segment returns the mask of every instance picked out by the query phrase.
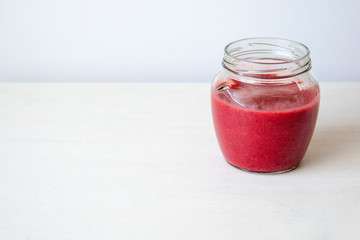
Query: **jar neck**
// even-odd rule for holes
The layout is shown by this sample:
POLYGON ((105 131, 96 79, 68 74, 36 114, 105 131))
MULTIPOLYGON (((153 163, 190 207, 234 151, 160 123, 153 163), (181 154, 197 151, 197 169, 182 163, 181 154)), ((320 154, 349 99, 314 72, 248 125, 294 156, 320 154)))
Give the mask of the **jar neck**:
POLYGON ((280 81, 283 79, 290 78, 308 72, 311 68, 310 50, 304 44, 289 40, 277 38, 249 38, 232 42, 226 46, 222 66, 226 69, 234 74, 251 78, 256 80, 265 81, 269 80, 276 81, 280 81))

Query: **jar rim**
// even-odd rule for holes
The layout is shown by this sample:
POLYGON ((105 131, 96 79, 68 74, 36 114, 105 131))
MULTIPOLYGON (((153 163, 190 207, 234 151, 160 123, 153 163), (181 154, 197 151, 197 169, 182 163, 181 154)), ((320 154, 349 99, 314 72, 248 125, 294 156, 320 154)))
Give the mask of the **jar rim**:
POLYGON ((278 40, 295 44, 300 46, 304 48, 306 52, 305 53, 302 57, 288 61, 285 62, 275 63, 257 62, 251 61, 251 63, 266 64, 281 64, 295 62, 306 58, 310 56, 310 49, 305 45, 297 41, 292 40, 284 38, 272 37, 252 37, 248 38, 245 38, 237 40, 231 42, 225 46, 225 53, 229 55, 228 56, 237 60, 248 61, 245 59, 243 59, 232 56, 230 52, 229 53, 229 48, 233 45, 237 43, 242 42, 256 40, 278 40))
POLYGON ((282 78, 295 76, 311 70, 310 50, 307 46, 299 42, 283 38, 269 37, 251 37, 233 41, 226 45, 223 62, 224 68, 236 74, 250 77, 271 78, 282 78))

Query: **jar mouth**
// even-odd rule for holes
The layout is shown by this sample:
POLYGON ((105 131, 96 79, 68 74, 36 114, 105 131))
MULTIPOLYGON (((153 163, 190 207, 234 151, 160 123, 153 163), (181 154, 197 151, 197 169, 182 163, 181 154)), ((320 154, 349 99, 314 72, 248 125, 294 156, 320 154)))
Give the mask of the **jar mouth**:
POLYGON ((224 68, 236 74, 256 78, 286 78, 298 75, 308 71, 311 69, 310 51, 304 44, 294 41, 282 38, 262 37, 256 37, 254 38, 247 38, 231 42, 225 48, 223 63, 224 68))

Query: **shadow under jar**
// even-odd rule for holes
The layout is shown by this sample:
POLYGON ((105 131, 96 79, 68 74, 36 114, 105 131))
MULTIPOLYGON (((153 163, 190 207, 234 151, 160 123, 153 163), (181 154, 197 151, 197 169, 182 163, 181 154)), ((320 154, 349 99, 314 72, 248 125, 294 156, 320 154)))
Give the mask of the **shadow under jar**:
POLYGON ((320 96, 319 87, 317 82, 310 72, 311 64, 309 49, 303 44, 290 40, 275 38, 250 38, 232 42, 226 46, 222 64, 224 68, 217 75, 212 83, 211 96, 213 122, 220 147, 225 158, 228 163, 243 170, 261 173, 279 173, 289 171, 297 167, 304 156, 311 140, 317 119, 320 96))

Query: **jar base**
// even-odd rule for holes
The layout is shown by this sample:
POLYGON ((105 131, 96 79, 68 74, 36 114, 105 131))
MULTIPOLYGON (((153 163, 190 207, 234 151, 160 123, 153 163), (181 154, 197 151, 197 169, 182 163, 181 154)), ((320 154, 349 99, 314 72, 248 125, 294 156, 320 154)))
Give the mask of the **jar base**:
POLYGON ((226 161, 229 165, 243 171, 251 173, 260 174, 269 174, 267 175, 275 174, 279 174, 288 172, 293 170, 297 168, 300 165, 296 165, 288 169, 283 170, 279 171, 268 171, 270 172, 264 171, 255 171, 242 168, 236 166, 226 161))

